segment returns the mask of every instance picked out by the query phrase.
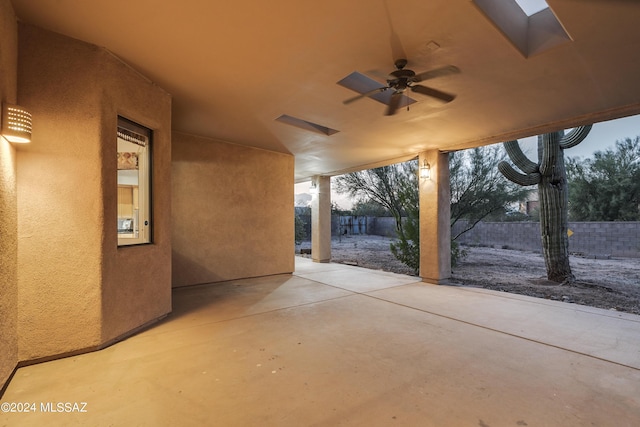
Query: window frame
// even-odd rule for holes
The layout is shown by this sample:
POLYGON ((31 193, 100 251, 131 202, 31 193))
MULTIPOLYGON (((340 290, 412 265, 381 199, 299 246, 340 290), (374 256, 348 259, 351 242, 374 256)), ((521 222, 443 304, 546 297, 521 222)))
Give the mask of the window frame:
MULTIPOLYGON (((146 184, 146 215, 139 223, 146 220, 149 223, 143 226, 146 228, 146 238, 143 232, 141 237, 121 237, 119 232, 118 224, 116 221, 117 243, 118 248, 129 247, 154 244, 154 225, 153 192, 153 157, 154 133, 152 129, 121 115, 117 115, 116 150, 119 152, 117 147, 118 139, 123 139, 118 135, 121 128, 130 132, 138 134, 147 138, 146 148, 146 171, 144 171, 146 184)), ((118 189, 120 185, 118 176, 116 179, 116 203, 118 206, 119 200, 118 189)), ((140 184, 140 169, 138 169, 138 181, 140 184)), ((120 170, 121 169, 117 169, 117 174, 120 170)), ((120 219, 117 214, 117 220, 120 219)))

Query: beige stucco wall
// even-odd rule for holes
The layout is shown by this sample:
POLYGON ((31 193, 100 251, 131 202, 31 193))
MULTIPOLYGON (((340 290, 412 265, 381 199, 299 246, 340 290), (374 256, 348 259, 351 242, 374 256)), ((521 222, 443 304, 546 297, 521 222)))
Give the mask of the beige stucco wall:
POLYGON ((32 142, 18 153, 18 213, 19 354, 23 361, 72 351, 100 344, 101 310, 100 300, 102 228, 104 224, 101 187, 100 90, 95 77, 100 71, 97 48, 33 27, 21 25, 19 33, 19 87, 22 105, 31 111, 33 118, 32 142))
MULTIPOLYGON (((1 390, 18 362, 17 311, 18 298, 17 283, 17 206, 16 183, 16 151, 14 147, 0 136, 0 388, 1 390)), ((17 27, 15 15, 9 0, 0 0, 0 102, 16 103, 17 74, 17 27)))
POLYGON ((22 104, 32 111, 34 123, 32 144, 18 153, 18 298, 19 360, 26 361, 97 347, 170 311, 170 264, 169 213, 157 212, 157 244, 133 248, 117 248, 116 229, 116 118, 121 114, 157 130, 157 180, 154 184, 154 197, 161 208, 169 211, 170 149, 170 100, 168 95, 137 74, 104 49, 27 25, 19 25, 19 90, 22 104))
POLYGON ((437 150, 431 150, 419 154, 419 164, 423 164, 425 160, 430 164, 430 179, 420 178, 419 187, 420 227, 420 275, 424 282, 439 284, 446 283, 451 276, 450 186, 448 153, 442 153, 437 150))
POLYGON ((293 156, 240 146, 174 132, 172 139, 172 274, 174 287, 290 272, 294 271, 294 211, 293 207, 294 167, 293 156))
POLYGON ((103 241, 102 342, 108 341, 171 312, 171 98, 169 94, 140 75, 107 52, 102 50, 100 81, 103 85, 102 114, 103 119, 102 134, 102 153, 105 159, 103 166, 105 235, 103 241), (153 244, 121 247, 117 248, 117 191, 116 132, 118 115, 125 117, 152 130, 152 214, 153 244))

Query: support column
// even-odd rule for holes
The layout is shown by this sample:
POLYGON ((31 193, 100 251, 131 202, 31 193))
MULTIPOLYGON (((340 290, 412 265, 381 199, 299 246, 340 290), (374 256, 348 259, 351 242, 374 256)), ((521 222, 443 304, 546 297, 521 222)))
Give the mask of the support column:
POLYGON ((312 259, 314 262, 327 263, 331 261, 331 186, 330 177, 326 176, 314 176, 312 179, 312 187, 315 186, 315 194, 312 194, 312 202, 311 206, 312 220, 311 233, 312 259))
POLYGON ((420 275, 423 281, 436 284, 441 284, 451 277, 451 242, 450 219, 450 188, 448 154, 442 153, 437 150, 431 150, 419 154, 419 174, 426 161, 430 168, 430 178, 419 177, 420 231, 420 275))

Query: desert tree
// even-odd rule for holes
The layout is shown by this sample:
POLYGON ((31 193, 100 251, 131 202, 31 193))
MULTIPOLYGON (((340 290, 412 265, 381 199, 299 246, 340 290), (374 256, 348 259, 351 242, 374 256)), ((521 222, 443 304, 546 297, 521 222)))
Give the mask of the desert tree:
MULTIPOLYGON (((456 250, 455 239, 492 213, 502 210, 511 203, 523 200, 529 191, 504 179, 497 170, 498 163, 507 157, 498 146, 473 149, 449 154, 451 194, 451 226, 461 219, 467 219, 467 224, 462 231, 453 237, 452 254, 452 263, 457 262, 459 252, 456 250)), ((338 192, 349 194, 359 200, 379 204, 392 213, 395 219, 398 241, 392 245, 391 250, 395 257, 417 272, 419 268, 419 200, 417 170, 417 160, 379 168, 342 175, 334 181, 338 192)))
POLYGON ((522 173, 515 170, 508 162, 504 161, 499 164, 499 170, 509 180, 522 186, 528 186, 537 185, 540 208, 540 228, 543 253, 548 279, 557 283, 570 282, 575 280, 570 267, 568 243, 568 192, 567 177, 564 159, 564 150, 576 146, 585 139, 591 129, 590 125, 575 128, 565 135, 564 130, 553 132, 538 136, 538 162, 533 162, 523 153, 517 140, 505 142, 503 145, 509 157, 514 164, 522 173))
POLYGON ((401 163, 342 175, 334 180, 335 188, 338 193, 347 194, 356 199, 356 205, 379 205, 383 211, 389 212, 394 219, 398 241, 390 244, 390 249, 394 256, 417 273, 419 268, 419 216, 417 170, 417 159, 401 163))
POLYGON ((401 233, 403 225, 401 219, 404 212, 404 207, 401 198, 401 192, 403 188, 407 186, 411 178, 407 176, 407 168, 410 168, 404 162, 392 165, 355 172, 349 173, 337 177, 332 181, 335 185, 335 190, 339 193, 348 195, 357 201, 355 203, 374 203, 379 205, 389 212, 395 220, 397 233, 401 233))
POLYGON ((398 198, 403 208, 402 230, 398 235, 398 241, 390 244, 390 249, 394 257, 412 269, 416 275, 419 273, 420 261, 420 232, 419 209, 418 163, 414 160, 397 165, 401 168, 401 174, 404 178, 401 183, 398 189, 398 198))
POLYGON ((361 216, 380 217, 385 217, 391 216, 388 210, 383 207, 379 204, 375 202, 368 200, 359 200, 354 203, 351 211, 353 215, 361 216))
POLYGON ((505 211, 512 204, 526 199, 529 190, 504 179, 497 167, 500 162, 508 158, 499 145, 493 145, 455 152, 449 154, 450 179, 451 191, 451 227, 461 220, 465 220, 464 226, 452 237, 454 241, 463 234, 473 228, 482 220, 494 214, 505 211))
POLYGON ((578 158, 569 158, 567 162, 567 171, 570 190, 569 199, 569 216, 572 221, 640 221, 640 135, 633 139, 627 138, 615 142, 615 149, 608 149, 604 151, 596 151, 593 158, 582 160, 578 158))

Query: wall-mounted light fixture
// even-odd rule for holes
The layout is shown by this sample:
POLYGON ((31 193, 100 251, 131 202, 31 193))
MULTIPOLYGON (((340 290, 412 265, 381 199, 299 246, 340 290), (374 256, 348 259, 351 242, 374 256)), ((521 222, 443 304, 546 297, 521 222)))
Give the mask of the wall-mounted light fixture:
POLYGON ((27 110, 19 106, 2 103, 2 110, 1 135, 10 142, 15 143, 28 143, 31 141, 32 125, 32 116, 27 110))
POLYGON ((313 194, 318 194, 318 189, 317 184, 314 179, 313 181, 312 179, 311 185, 309 191, 310 194, 315 195, 313 194))
POLYGON ((423 162, 422 166, 420 168, 420 178, 423 179, 430 179, 430 166, 426 159, 423 162))

